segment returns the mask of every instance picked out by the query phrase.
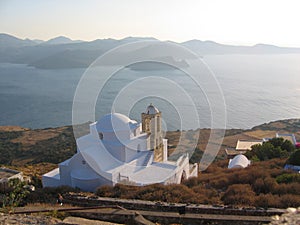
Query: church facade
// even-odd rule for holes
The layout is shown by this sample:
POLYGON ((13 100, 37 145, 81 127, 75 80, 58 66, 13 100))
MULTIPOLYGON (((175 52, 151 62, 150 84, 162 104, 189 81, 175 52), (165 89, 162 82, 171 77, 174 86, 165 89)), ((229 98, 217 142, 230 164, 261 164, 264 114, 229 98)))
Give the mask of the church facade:
POLYGON ((99 186, 106 185, 113 185, 121 183, 141 186, 156 183, 170 184, 171 183, 179 183, 184 179, 198 175, 198 164, 189 165, 189 158, 188 154, 184 154, 179 157, 177 161, 168 161, 168 140, 163 137, 161 119, 162 113, 150 103, 145 112, 141 114, 141 123, 132 120, 126 116, 119 113, 111 113, 104 116, 94 123, 90 124, 90 133, 77 139, 77 153, 69 159, 59 164, 59 167, 43 175, 42 180, 44 187, 52 187, 66 185, 79 188, 85 191, 95 191, 99 186))

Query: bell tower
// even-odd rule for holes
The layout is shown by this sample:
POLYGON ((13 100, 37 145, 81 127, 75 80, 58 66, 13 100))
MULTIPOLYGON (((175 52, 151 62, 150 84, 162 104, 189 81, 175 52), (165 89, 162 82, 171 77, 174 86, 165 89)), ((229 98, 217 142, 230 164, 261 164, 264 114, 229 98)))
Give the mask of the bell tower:
POLYGON ((141 114, 142 122, 142 132, 147 133, 148 135, 148 141, 147 145, 148 149, 154 151, 154 161, 157 162, 162 162, 163 160, 163 148, 164 150, 163 141, 163 134, 161 128, 161 112, 155 107, 151 104, 147 107, 146 112, 141 114))

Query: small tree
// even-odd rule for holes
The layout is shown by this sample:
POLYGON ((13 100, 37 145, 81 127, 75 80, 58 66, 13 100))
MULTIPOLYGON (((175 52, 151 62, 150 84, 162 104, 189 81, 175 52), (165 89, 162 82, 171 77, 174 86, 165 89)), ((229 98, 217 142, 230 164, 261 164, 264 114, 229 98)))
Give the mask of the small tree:
POLYGON ((287 163, 292 165, 299 166, 300 166, 300 150, 298 150, 293 153, 291 155, 287 161, 287 163))
POLYGON ((223 199, 224 204, 229 205, 252 205, 254 202, 255 196, 255 192, 254 192, 249 184, 234 184, 228 187, 228 188, 221 199, 222 201, 223 199))
POLYGON ((10 179, 8 182, 8 190, 6 190, 6 194, 5 192, 3 198, 3 203, 2 207, 16 207, 20 205, 25 197, 29 194, 29 191, 24 188, 25 183, 20 180, 21 179, 16 178, 14 179, 10 179))
POLYGON ((252 146, 252 151, 247 151, 246 156, 252 159, 263 161, 275 158, 285 158, 289 156, 289 154, 295 150, 295 148, 291 142, 282 138, 274 138, 264 143, 261 145, 256 145, 252 146))

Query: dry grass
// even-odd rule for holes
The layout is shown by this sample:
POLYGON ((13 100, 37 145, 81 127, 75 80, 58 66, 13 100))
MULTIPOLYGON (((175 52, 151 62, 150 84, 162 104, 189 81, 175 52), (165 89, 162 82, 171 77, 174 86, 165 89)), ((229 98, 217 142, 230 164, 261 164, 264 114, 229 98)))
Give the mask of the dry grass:
POLYGON ((19 137, 12 140, 11 141, 11 142, 16 143, 22 143, 22 145, 28 147, 32 145, 35 145, 37 142, 50 139, 56 137, 67 128, 63 127, 59 127, 61 128, 42 129, 32 130, 27 130, 27 131, 23 133, 23 135, 19 137))
POLYGON ((30 164, 22 166, 8 166, 9 168, 14 169, 21 171, 22 171, 25 176, 36 176, 41 179, 42 175, 56 168, 57 168, 57 166, 56 164, 48 163, 40 163, 32 165, 30 164))
POLYGON ((268 137, 275 137, 276 133, 276 131, 262 130, 253 130, 255 131, 244 132, 244 134, 254 138, 255 139, 260 139, 268 137))
POLYGON ((14 132, 23 131, 27 131, 31 129, 21 127, 19 126, 0 126, 0 132, 14 132))

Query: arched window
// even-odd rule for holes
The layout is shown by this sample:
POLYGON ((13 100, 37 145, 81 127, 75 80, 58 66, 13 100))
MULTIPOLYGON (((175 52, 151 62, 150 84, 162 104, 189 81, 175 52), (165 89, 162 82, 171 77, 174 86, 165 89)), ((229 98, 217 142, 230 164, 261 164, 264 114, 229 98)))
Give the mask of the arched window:
POLYGON ((99 132, 99 136, 100 140, 103 140, 103 133, 101 132, 99 132))
POLYGON ((158 115, 157 120, 157 132, 160 132, 161 127, 160 126, 160 117, 158 115))
POLYGON ((149 119, 146 119, 145 122, 145 128, 146 132, 149 131, 149 119))
POLYGON ((137 152, 140 152, 140 144, 138 144, 137 147, 137 152))
POLYGON ((185 171, 183 171, 181 178, 181 183, 185 180, 187 180, 187 176, 185 171))

